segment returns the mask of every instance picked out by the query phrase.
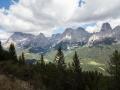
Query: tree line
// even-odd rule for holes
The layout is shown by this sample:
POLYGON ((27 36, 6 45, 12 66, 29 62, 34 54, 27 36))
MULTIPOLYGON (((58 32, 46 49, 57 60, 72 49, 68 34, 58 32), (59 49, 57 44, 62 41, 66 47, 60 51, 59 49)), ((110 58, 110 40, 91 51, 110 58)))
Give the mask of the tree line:
POLYGON ((59 47, 55 56, 55 58, 53 61, 53 62, 46 63, 44 59, 44 55, 41 55, 40 61, 39 63, 30 65, 25 63, 25 57, 23 52, 19 57, 17 56, 14 44, 11 44, 8 50, 3 49, 1 42, 0 44, 0 73, 4 73, 4 74, 13 78, 17 78, 28 82, 31 88, 31 90, 120 90, 120 84, 119 86, 120 80, 120 52, 116 50, 115 51, 110 57, 110 59, 108 63, 109 65, 108 69, 106 71, 110 74, 107 76, 105 76, 101 73, 97 71, 83 71, 81 66, 81 62, 77 52, 74 53, 72 62, 69 64, 65 63, 64 53, 63 52, 61 47, 59 47))

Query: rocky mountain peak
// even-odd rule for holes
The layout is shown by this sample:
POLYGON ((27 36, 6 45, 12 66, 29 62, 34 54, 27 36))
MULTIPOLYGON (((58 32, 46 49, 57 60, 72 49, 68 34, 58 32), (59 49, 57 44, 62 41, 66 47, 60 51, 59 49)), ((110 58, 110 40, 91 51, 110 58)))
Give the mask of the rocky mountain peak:
POLYGON ((85 31, 85 29, 81 27, 78 27, 77 30, 81 30, 85 31))
POLYGON ((37 52, 41 51, 43 52, 45 47, 45 52, 49 49, 53 47, 55 47, 61 45, 62 42, 65 48, 66 47, 75 47, 73 46, 77 47, 77 44, 79 47, 79 45, 83 46, 84 45, 92 46, 102 44, 110 44, 115 43, 117 42, 115 41, 120 42, 120 26, 117 26, 113 29, 112 29, 110 24, 108 23, 103 23, 102 28, 101 26, 101 31, 96 33, 91 34, 85 30, 85 29, 81 27, 75 28, 70 28, 64 29, 66 30, 62 33, 54 34, 50 37, 46 37, 43 33, 41 33, 38 35, 37 36, 30 34, 20 32, 16 32, 10 37, 6 43, 10 43, 12 42, 16 43, 16 45, 20 46, 18 47, 30 48, 31 53, 32 51, 36 51, 37 49, 37 52))
POLYGON ((21 32, 16 32, 12 34, 11 37, 12 38, 19 36, 23 36, 23 33, 21 32))
POLYGON ((35 38, 46 38, 44 34, 42 33, 41 33, 35 38))
POLYGON ((101 31, 105 31, 112 30, 111 25, 108 23, 103 23, 101 30, 101 31))
POLYGON ((72 28, 68 28, 63 32, 66 33, 70 33, 74 30, 72 28))
POLYGON ((116 26, 113 30, 120 30, 120 26, 118 26, 120 25, 116 26))
POLYGON ((19 35, 24 33, 21 32, 14 32, 14 34, 18 34, 19 35))
POLYGON ((51 36, 52 40, 54 38, 58 38, 62 35, 59 33, 55 34, 52 34, 52 38, 51 36))

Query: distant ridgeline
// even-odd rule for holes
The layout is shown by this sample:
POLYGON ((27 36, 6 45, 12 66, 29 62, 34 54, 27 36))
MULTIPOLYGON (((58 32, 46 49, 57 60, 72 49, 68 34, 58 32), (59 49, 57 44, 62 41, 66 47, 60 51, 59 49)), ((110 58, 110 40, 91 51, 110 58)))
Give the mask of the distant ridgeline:
POLYGON ((63 49, 66 50, 70 50, 76 48, 80 46, 93 47, 93 46, 106 45, 110 45, 115 44, 120 42, 120 26, 116 26, 116 27, 112 29, 109 23, 104 23, 101 28, 100 32, 92 33, 87 32, 84 28, 79 27, 75 29, 71 28, 67 28, 63 33, 59 34, 54 34, 50 37, 46 37, 43 33, 40 33, 40 34, 36 36, 31 34, 28 34, 20 32, 16 32, 12 35, 10 37, 5 43, 5 46, 10 44, 11 42, 18 46, 17 47, 29 50, 29 52, 34 53, 45 53, 52 49, 57 48, 62 45, 63 49))

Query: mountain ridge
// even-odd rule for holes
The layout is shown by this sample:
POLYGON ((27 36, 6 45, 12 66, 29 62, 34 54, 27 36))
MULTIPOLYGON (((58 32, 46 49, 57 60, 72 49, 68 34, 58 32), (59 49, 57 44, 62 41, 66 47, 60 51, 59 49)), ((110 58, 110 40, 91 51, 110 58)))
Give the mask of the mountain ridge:
POLYGON ((67 51, 67 49, 70 49, 75 48, 79 46, 94 46, 102 44, 111 44, 115 43, 120 42, 120 26, 116 26, 116 27, 112 29, 111 25, 108 23, 103 23, 102 27, 101 28, 100 32, 92 33, 92 34, 86 31, 84 28, 80 27, 76 28, 77 29, 70 28, 66 28, 64 32, 62 33, 54 34, 50 37, 46 37, 43 33, 41 33, 35 36, 35 35, 23 33, 21 32, 16 32, 12 35, 10 37, 6 42, 5 44, 11 43, 15 43, 17 47, 18 46, 22 48, 26 48, 24 49, 29 48, 30 50, 30 52, 34 52, 39 53, 39 52, 46 53, 49 49, 59 47, 57 46, 63 45, 67 51))

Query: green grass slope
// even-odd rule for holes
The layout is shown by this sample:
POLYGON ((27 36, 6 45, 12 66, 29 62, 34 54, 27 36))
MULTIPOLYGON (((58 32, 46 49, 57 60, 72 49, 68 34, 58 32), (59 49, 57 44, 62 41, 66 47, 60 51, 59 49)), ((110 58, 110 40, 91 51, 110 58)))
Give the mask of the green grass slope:
MULTIPOLYGON (((109 61, 109 59, 115 49, 119 50, 120 52, 120 44, 116 44, 112 45, 104 45, 92 47, 80 47, 72 50, 64 51, 65 58, 65 62, 67 63, 71 63, 72 61, 73 56, 75 51, 77 51, 78 54, 81 61, 81 65, 83 70, 97 70, 105 74, 107 74, 106 69, 107 71, 107 65, 109 61)), ((23 51, 25 52, 25 55, 26 59, 35 59, 40 60, 40 54, 29 53, 28 50, 21 50, 20 49, 19 54, 23 51)), ((45 61, 48 62, 53 62, 54 59, 57 52, 56 50, 52 50, 46 54, 45 57, 45 61)))
MULTIPOLYGON (((80 47, 73 50, 68 51, 64 51, 66 63, 71 63, 72 61, 73 56, 75 51, 77 51, 78 54, 81 61, 81 65, 84 71, 85 70, 97 70, 105 74, 107 74, 107 65, 109 61, 109 59, 115 49, 119 50, 120 52, 120 45, 118 44, 116 45, 104 45, 92 47, 80 47)), ((56 53, 56 51, 52 51, 48 53, 47 52, 46 57, 45 55, 46 60, 51 61, 53 61, 56 53)))

